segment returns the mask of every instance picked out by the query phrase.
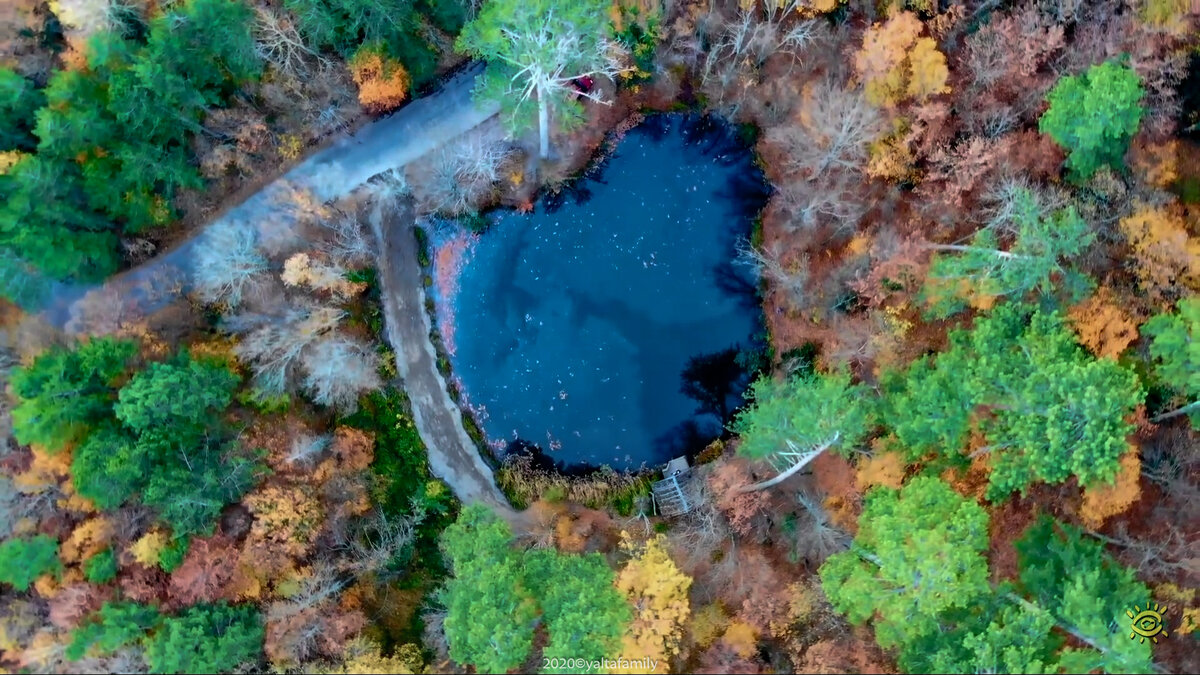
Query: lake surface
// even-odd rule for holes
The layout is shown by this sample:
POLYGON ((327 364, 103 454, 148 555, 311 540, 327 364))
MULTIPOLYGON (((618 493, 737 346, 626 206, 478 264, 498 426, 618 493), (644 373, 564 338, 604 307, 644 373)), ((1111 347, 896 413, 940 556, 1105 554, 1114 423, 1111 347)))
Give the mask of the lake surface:
POLYGON ((761 337, 761 311, 749 270, 734 263, 736 243, 750 234, 753 219, 766 200, 764 184, 750 153, 729 128, 709 118, 656 114, 628 133, 608 159, 566 191, 540 200, 531 214, 502 211, 491 214, 492 227, 475 241, 465 256, 452 297, 454 337, 453 369, 486 434, 499 451, 526 444, 536 445, 551 461, 568 466, 608 464, 618 469, 661 464, 676 455, 696 452, 722 432, 722 418, 739 404, 748 379, 736 353, 754 348, 761 337), (682 376, 691 362, 689 387, 682 376))

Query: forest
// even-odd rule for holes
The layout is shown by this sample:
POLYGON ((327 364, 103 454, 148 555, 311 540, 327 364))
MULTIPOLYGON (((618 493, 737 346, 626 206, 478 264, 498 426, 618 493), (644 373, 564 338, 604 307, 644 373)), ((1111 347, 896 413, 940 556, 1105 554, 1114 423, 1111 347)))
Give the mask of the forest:
MULTIPOLYGON (((7 0, 0 9, 0 625, 0 672, 315 673, 626 672, 731 673, 1188 673, 1200 671, 1200 9, 1191 0, 7 0), (665 117, 724 131, 752 158, 761 206, 725 262, 751 275, 762 344, 689 363, 678 387, 721 421, 720 436, 687 453, 686 473, 604 466, 569 471, 553 454, 572 439, 497 439, 455 356, 472 339, 503 349, 506 337, 474 334, 452 308, 463 269, 499 214, 551 214, 556 228, 578 227, 585 178, 611 183, 623 139, 665 117), (748 382, 745 393, 703 384, 710 373, 748 382), (663 508, 663 484, 672 483, 685 508, 663 508)), ((635 214, 602 233, 653 269, 635 214)), ((698 234, 683 223, 673 234, 682 247, 698 234)), ((568 385, 547 397, 565 408, 568 385)))

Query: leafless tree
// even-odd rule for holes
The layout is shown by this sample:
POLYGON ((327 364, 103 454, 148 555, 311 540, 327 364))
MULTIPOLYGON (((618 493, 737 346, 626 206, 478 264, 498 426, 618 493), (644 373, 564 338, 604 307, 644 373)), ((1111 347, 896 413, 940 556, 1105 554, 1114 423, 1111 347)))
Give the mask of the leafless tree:
POLYGON ((799 113, 791 124, 771 130, 767 137, 781 146, 788 157, 786 168, 811 180, 831 170, 861 171, 867 159, 869 144, 877 139, 885 130, 884 118, 876 107, 867 102, 860 89, 844 87, 828 79, 818 83, 804 96, 799 113))
POLYGON ((835 232, 844 232, 853 230, 868 209, 861 197, 861 179, 856 173, 843 170, 825 172, 813 180, 795 180, 785 183, 776 194, 783 208, 792 216, 785 226, 791 231, 807 229, 813 230, 824 225, 832 224, 835 232))
POLYGON ((292 449, 286 459, 287 464, 304 465, 312 465, 316 463, 316 458, 320 456, 330 444, 331 438, 328 434, 315 436, 307 434, 300 434, 293 440, 292 449))
POLYGON ((414 188, 424 211, 434 211, 449 215, 458 215, 477 209, 492 191, 500 176, 500 168, 514 152, 508 144, 488 137, 483 133, 472 133, 434 153, 429 163, 414 168, 414 188))
POLYGON ((255 230, 240 222, 224 220, 209 227, 195 247, 193 277, 196 290, 201 299, 210 303, 225 302, 232 308, 240 304, 246 291, 252 289, 258 276, 267 270, 267 259, 258 251, 255 230))
POLYGON ((310 73, 313 63, 323 68, 331 65, 329 60, 307 46, 289 15, 282 14, 268 7, 257 6, 254 26, 255 50, 259 57, 272 65, 281 73, 289 77, 298 78, 310 73))
POLYGON ((344 311, 336 308, 308 305, 288 309, 280 316, 244 314, 228 318, 225 327, 232 332, 244 335, 234 350, 239 358, 251 364, 255 385, 265 394, 276 395, 285 392, 300 363, 306 349, 325 338, 330 331, 334 330, 346 315, 344 311))
POLYGON ((750 267, 758 277, 767 281, 770 289, 782 294, 790 306, 795 310, 802 309, 806 301, 809 274, 807 257, 803 257, 791 264, 785 265, 782 261, 782 255, 778 242, 765 249, 753 247, 748 241, 743 240, 737 247, 737 262, 750 267))
POLYGON ((834 525, 819 500, 812 495, 804 492, 798 492, 796 496, 797 502, 803 509, 803 514, 798 522, 795 537, 796 553, 818 564, 833 554, 847 549, 852 538, 844 531, 834 525))
POLYGON ((372 346, 359 340, 342 335, 332 335, 318 341, 305 351, 301 358, 301 366, 305 374, 304 386, 315 403, 336 408, 342 411, 351 412, 356 408, 359 395, 382 386, 382 381, 378 373, 380 359, 372 346))
POLYGON ((1069 198, 1064 192, 1051 188, 1043 188, 1035 186, 1025 176, 1005 177, 985 191, 982 196, 984 227, 994 229, 1000 232, 1015 232, 1018 219, 1033 215, 1040 219, 1046 218, 1069 203, 1069 198), (1023 213, 1029 204, 1025 198, 1025 194, 1033 195, 1032 214, 1023 213))
POLYGON ((374 245, 364 226, 355 216, 339 212, 332 218, 321 221, 330 234, 330 238, 321 245, 321 250, 337 263, 347 268, 358 269, 372 262, 374 254, 374 245))
POLYGON ((796 0, 765 0, 761 13, 755 9, 741 10, 733 22, 729 23, 709 49, 701 67, 701 85, 733 114, 740 107, 742 98, 748 91, 748 85, 759 80, 759 71, 772 55, 783 53, 791 56, 793 64, 798 60, 799 53, 812 42, 818 33, 819 22, 814 20, 790 21, 800 4, 796 0))
POLYGON ((350 533, 349 541, 342 543, 340 547, 347 552, 351 570, 356 574, 379 574, 407 547, 415 541, 416 531, 425 517, 424 509, 417 507, 409 517, 390 518, 381 511, 376 511, 368 518, 363 521, 361 527, 355 532, 350 533))
POLYGON ((268 621, 282 621, 305 610, 318 607, 337 596, 346 585, 346 581, 341 579, 333 566, 326 561, 319 561, 311 566, 312 573, 298 578, 299 587, 295 593, 289 596, 288 600, 271 603, 267 608, 266 617, 268 621))

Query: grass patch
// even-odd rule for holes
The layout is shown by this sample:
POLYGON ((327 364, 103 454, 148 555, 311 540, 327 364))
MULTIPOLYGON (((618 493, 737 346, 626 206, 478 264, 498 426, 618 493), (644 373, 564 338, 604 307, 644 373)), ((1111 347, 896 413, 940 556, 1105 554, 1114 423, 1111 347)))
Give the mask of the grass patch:
POLYGON ((569 476, 535 467, 531 457, 518 455, 508 458, 496 472, 496 482, 516 509, 523 509, 540 498, 550 501, 570 501, 595 509, 611 508, 623 516, 632 515, 637 499, 643 495, 649 493, 653 478, 651 473, 632 474, 616 471, 607 465, 585 476, 569 476))

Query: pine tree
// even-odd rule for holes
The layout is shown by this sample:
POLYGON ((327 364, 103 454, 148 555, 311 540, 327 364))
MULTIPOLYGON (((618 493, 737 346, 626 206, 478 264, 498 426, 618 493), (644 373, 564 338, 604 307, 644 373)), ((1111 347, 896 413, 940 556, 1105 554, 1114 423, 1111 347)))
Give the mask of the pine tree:
POLYGON ((833 606, 855 624, 874 618, 877 641, 885 648, 901 645, 938 630, 939 616, 944 612, 968 607, 990 593, 986 558, 988 518, 986 512, 971 500, 962 498, 937 478, 916 477, 900 490, 877 488, 867 495, 853 549, 830 557, 819 570, 823 587, 833 606))
POLYGON ((1190 414, 1193 426, 1200 427, 1200 341, 1195 336, 1200 330, 1200 299, 1188 298, 1178 302, 1178 312, 1158 314, 1145 324, 1144 333, 1150 337, 1150 354, 1157 377, 1170 387, 1182 393, 1190 402, 1180 407, 1156 416, 1153 421, 1158 422, 1183 414, 1190 414))
POLYGON ((769 487, 784 481, 829 448, 849 449, 854 447, 866 433, 871 413, 870 398, 865 386, 852 385, 848 371, 779 381, 762 377, 751 389, 752 406, 738 416, 734 428, 743 436, 737 452, 750 459, 770 462, 779 473, 774 479, 744 489, 748 491, 769 487))
POLYGON ((1049 295, 1058 287, 1065 286, 1076 295, 1087 286, 1087 280, 1071 265, 1093 242, 1096 236, 1072 206, 1046 217, 1040 213, 1035 196, 1022 188, 1014 201, 1011 243, 1005 247, 997 230, 990 227, 978 231, 968 245, 930 245, 937 253, 931 263, 925 293, 935 316, 946 316, 962 309, 962 300, 969 299, 975 304, 989 306, 999 298, 1022 299, 1031 292, 1049 295))
POLYGON ((58 557, 58 541, 44 533, 29 538, 10 538, 0 544, 0 583, 10 584, 18 591, 26 591, 37 578, 48 573, 61 574, 62 565, 58 557))
POLYGON ((136 343, 110 338, 97 338, 70 348, 54 347, 42 354, 27 367, 14 369, 10 382, 19 402, 13 411, 13 429, 18 440, 25 444, 38 444, 53 452, 86 435, 95 425, 111 417, 116 391, 114 384, 125 375, 136 352, 136 343))

